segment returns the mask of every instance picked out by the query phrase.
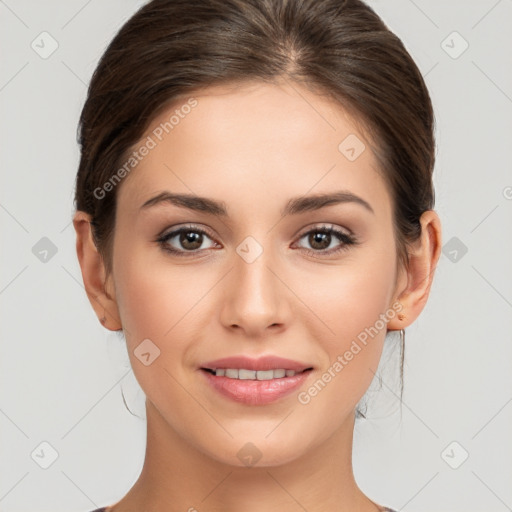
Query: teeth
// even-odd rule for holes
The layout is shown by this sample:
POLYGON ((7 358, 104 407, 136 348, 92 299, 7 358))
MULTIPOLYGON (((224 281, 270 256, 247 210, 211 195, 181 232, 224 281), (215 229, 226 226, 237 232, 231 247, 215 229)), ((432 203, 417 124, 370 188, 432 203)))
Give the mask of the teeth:
POLYGON ((298 373, 293 370, 278 369, 272 370, 259 370, 259 371, 244 369, 215 369, 214 371, 216 376, 224 376, 230 378, 244 380, 270 380, 276 378, 291 377, 298 373))
POLYGON ((244 379, 242 380, 251 379, 255 379, 256 377, 257 372, 253 370, 242 369, 238 369, 238 379, 244 379))

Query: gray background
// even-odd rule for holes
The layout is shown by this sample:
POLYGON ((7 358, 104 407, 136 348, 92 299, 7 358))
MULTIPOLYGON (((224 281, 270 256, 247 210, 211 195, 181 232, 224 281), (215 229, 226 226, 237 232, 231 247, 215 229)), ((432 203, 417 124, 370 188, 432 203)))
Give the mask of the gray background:
MULTIPOLYGON (((497 512, 512 510, 512 262, 512 0, 375 0, 370 3, 411 52, 426 79, 436 109, 438 152, 435 174, 436 207, 443 224, 443 250, 428 305, 414 325, 407 329, 404 402, 401 416, 397 396, 397 355, 391 338, 381 363, 383 382, 381 391, 371 383, 368 420, 355 424, 354 472, 361 488, 375 501, 407 512, 497 512)), ((132 374, 121 339, 101 327, 85 295, 75 249, 75 234, 71 223, 73 189, 78 160, 76 126, 90 76, 102 52, 122 23, 144 2, 140 0, 71 0, 63 1, 0 0, 0 145, 0 218, 2 241, 0 268, 1 347, 0 368, 0 511, 5 512, 28 511, 86 511, 117 501, 127 492, 141 471, 145 446, 144 398, 132 374), (124 408, 121 390, 135 415, 124 408), (59 45, 52 55, 41 55, 55 44, 59 45)))

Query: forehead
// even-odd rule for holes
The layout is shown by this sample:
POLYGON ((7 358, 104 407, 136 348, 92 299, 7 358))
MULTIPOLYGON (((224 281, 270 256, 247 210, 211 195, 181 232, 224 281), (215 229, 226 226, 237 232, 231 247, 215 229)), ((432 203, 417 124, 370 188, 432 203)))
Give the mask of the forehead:
POLYGON ((135 151, 145 145, 149 148, 126 177, 118 194, 118 205, 140 205, 152 195, 165 190, 208 196, 216 196, 229 203, 231 199, 262 201, 279 200, 291 196, 344 188, 375 202, 383 202, 382 207, 386 208, 386 187, 372 150, 373 144, 361 130, 359 125, 337 101, 294 83, 269 84, 258 82, 249 82, 244 84, 207 87, 174 99, 155 117, 140 142, 133 147, 135 151))

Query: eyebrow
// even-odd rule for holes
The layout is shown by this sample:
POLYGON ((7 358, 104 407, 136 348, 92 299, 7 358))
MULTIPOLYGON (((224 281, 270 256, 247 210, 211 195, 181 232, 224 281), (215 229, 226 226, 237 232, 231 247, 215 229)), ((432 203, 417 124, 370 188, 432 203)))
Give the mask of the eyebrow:
MULTIPOLYGON (((295 215, 310 211, 318 210, 325 207, 337 204, 350 203, 358 204, 362 206, 373 214, 376 214, 370 204, 365 200, 349 191, 342 190, 332 193, 318 194, 307 196, 302 196, 290 199, 281 212, 281 216, 295 215)), ((209 214, 218 217, 227 217, 228 213, 226 205, 223 201, 218 201, 210 198, 202 197, 190 194, 180 194, 163 191, 154 197, 148 200, 141 206, 141 210, 146 209, 161 204, 169 204, 188 209, 209 214)))

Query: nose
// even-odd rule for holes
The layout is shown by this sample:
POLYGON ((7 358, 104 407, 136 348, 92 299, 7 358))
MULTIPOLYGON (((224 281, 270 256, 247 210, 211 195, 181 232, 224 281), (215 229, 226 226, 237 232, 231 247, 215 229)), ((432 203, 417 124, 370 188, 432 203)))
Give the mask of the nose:
POLYGON ((243 331, 245 337, 262 337, 285 327, 288 323, 290 311, 287 288, 280 277, 276 263, 272 259, 269 251, 265 250, 256 260, 249 262, 236 254, 234 258, 234 266, 228 276, 223 288, 222 301, 221 321, 227 329, 243 331))

